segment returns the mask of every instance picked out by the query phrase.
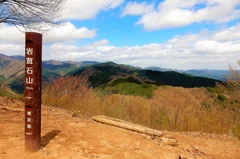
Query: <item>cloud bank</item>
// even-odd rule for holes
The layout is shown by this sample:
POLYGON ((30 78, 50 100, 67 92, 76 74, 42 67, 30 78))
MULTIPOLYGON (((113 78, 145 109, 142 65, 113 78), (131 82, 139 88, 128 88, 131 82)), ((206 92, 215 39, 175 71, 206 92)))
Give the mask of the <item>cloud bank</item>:
MULTIPOLYGON (((180 69, 228 69, 228 64, 235 63, 240 56, 240 24, 216 31, 203 30, 197 34, 188 34, 181 36, 177 35, 165 43, 152 43, 139 46, 127 46, 119 47, 110 45, 110 42, 106 39, 98 41, 82 46, 78 46, 75 39, 82 38, 88 38, 95 35, 93 30, 89 32, 93 35, 84 36, 81 31, 87 29, 72 29, 72 30, 80 33, 73 36, 71 31, 66 32, 69 34, 58 35, 63 38, 52 39, 50 35, 46 36, 47 40, 52 43, 47 43, 43 48, 43 59, 68 60, 81 61, 85 60, 106 61, 113 61, 118 63, 129 64, 142 67, 155 66, 180 69), (65 38, 76 42, 68 43, 60 40, 65 38), (79 38, 75 38, 76 35, 79 38)), ((0 36, 0 41, 5 41, 0 44, 1 52, 9 55, 24 54, 24 47, 23 43, 19 43, 16 40, 15 44, 7 43, 8 39, 6 40, 4 36, 0 36)), ((4 28, 7 30, 10 28, 4 28)))
MULTIPOLYGON (((160 43, 151 43, 139 46, 124 46, 120 47, 111 45, 111 41, 104 39, 87 44, 88 45, 80 46, 82 39, 94 39, 97 35, 97 29, 93 28, 81 27, 77 28, 71 22, 66 22, 61 26, 54 28, 48 32, 43 33, 43 60, 53 59, 58 60, 68 60, 81 61, 85 60, 106 61, 113 61, 118 63, 129 64, 142 67, 155 66, 179 69, 228 69, 228 64, 236 62, 240 56, 240 24, 214 31, 210 31, 205 29, 196 34, 176 35, 166 42, 160 43)), ((158 4, 143 2, 139 3, 135 2, 130 2, 126 4, 121 15, 123 19, 126 16, 140 16, 139 21, 135 24, 141 25, 147 30, 155 30, 180 27, 186 26, 194 23, 209 22, 222 24, 238 19, 240 14, 239 8, 240 0, 188 0, 184 1, 180 0, 165 0, 158 4)), ((122 5, 124 0, 101 0, 90 3, 86 0, 67 0, 66 7, 63 12, 64 18, 70 20, 83 20, 95 18, 99 12, 114 9, 122 5)), ((9 55, 24 55, 24 35, 14 27, 5 25, 0 25, 0 52, 9 55)))
POLYGON ((174 28, 186 26, 195 23, 207 22, 222 23, 226 23, 239 18, 240 12, 239 8, 240 2, 239 0, 185 0, 187 1, 179 0, 164 0, 158 4, 158 7, 153 10, 149 9, 147 11, 148 6, 144 3, 132 3, 127 5, 123 11, 123 15, 136 15, 136 10, 141 11, 147 10, 146 12, 142 12, 142 14, 137 15, 142 15, 139 21, 136 22, 137 25, 141 25, 147 30, 156 30, 170 28, 174 28))
MULTIPOLYGON (((58 42, 66 42, 79 40, 89 38, 91 38, 95 37, 96 33, 96 29, 89 29, 85 27, 77 28, 72 24, 70 22, 66 22, 58 27, 54 28, 48 31, 43 33, 43 40, 44 44, 50 44, 58 42)), ((24 41, 25 36, 24 33, 20 32, 15 26, 11 26, 3 25, 1 26, 0 27, 0 42, 11 43, 23 43, 24 41)))
POLYGON ((85 0, 67 0, 65 6, 62 13, 63 19, 72 20, 81 20, 92 19, 96 17, 96 16, 100 11, 113 9, 117 7, 122 4, 124 0, 97 0, 93 1, 85 0))

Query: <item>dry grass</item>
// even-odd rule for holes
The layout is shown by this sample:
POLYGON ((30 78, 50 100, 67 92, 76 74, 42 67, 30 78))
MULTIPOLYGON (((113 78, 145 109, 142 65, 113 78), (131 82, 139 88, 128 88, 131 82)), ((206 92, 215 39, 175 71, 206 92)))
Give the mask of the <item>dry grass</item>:
MULTIPOLYGON (((134 122, 139 124, 148 126, 156 129, 176 131, 198 131, 223 134, 229 134, 233 133, 240 138, 240 111, 236 110, 228 109, 222 105, 226 104, 216 98, 217 94, 210 92, 205 88, 195 88, 187 89, 179 87, 171 87, 167 86, 159 87, 154 93, 153 98, 147 99, 142 97, 121 95, 116 94, 110 95, 98 95, 90 88, 87 78, 83 77, 62 77, 54 81, 50 84, 45 86, 43 90, 43 103, 46 104, 61 107, 73 112, 78 112, 79 110, 81 114, 89 116, 101 114, 134 122)), ((239 102, 234 105, 239 105, 239 102)))
POLYGON ((10 89, 9 89, 7 85, 3 83, 1 84, 0 82, 0 96, 3 97, 11 99, 14 99, 23 100, 23 95, 21 94, 17 94, 10 89))
MULTIPOLYGON (((239 91, 240 87, 240 74, 235 67, 235 70, 234 68, 230 66, 230 70, 232 74, 232 76, 230 77, 228 77, 227 82, 228 87, 232 88, 233 89, 238 89, 239 91)), ((240 60, 237 62, 239 67, 240 67, 240 60)))

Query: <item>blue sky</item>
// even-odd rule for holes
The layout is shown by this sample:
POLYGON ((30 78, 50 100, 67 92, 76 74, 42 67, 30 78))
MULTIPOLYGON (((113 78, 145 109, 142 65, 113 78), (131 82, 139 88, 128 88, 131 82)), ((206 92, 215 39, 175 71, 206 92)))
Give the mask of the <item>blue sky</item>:
MULTIPOLYGON (((65 22, 62 26, 43 33, 43 59, 47 60, 51 59, 58 60, 70 60, 77 61, 92 60, 104 62, 109 61, 143 67, 155 66, 168 68, 183 69, 228 69, 230 63, 233 67, 238 59, 240 61, 240 0, 147 0, 149 1, 139 0, 132 1, 126 0, 93 0, 90 4, 88 0, 66 0, 64 8, 61 12, 62 18, 65 22)), ((0 27, 0 52, 9 55, 13 55, 17 54, 24 55, 24 34, 18 31, 15 27, 1 24, 0 27)))
MULTIPOLYGON (((99 40, 104 39, 108 39, 111 45, 118 46, 126 46, 143 45, 149 43, 163 43, 167 41, 176 35, 183 35, 191 33, 197 33, 204 29, 213 30, 222 27, 217 24, 206 22, 196 24, 192 24, 187 26, 176 28, 169 28, 158 30, 146 30, 140 25, 134 25, 141 17, 140 15, 132 16, 127 16, 121 17, 122 11, 123 13, 124 8, 123 6, 130 2, 138 2, 140 3, 145 2, 148 4, 152 4, 148 1, 137 0, 139 1, 126 1, 121 7, 111 10, 107 11, 103 11, 98 14, 92 19, 82 21, 74 20, 70 22, 77 27, 86 26, 92 29, 97 28, 97 34, 94 39, 87 39, 84 41, 79 41, 79 45, 85 44, 99 40)), ((155 1, 155 5, 163 1, 155 1)), ((224 24, 231 26, 234 24, 228 23, 224 24)))

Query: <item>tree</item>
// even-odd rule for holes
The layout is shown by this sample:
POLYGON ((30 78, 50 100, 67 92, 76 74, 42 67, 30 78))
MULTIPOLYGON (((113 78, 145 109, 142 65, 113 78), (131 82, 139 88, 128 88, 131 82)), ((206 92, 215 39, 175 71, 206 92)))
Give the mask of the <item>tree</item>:
MULTIPOLYGON (((227 85, 229 88, 236 89, 240 90, 240 71, 236 70, 238 69, 233 69, 230 65, 230 70, 232 74, 232 76, 227 78, 227 85)), ((237 62, 240 67, 240 60, 237 62)))
POLYGON ((29 29, 44 30, 46 29, 46 24, 49 25, 55 25, 60 23, 58 18, 60 17, 59 11, 63 8, 64 0, 0 0, 0 23, 5 23, 7 24, 17 26, 15 27, 20 28, 22 27, 27 30, 29 29))

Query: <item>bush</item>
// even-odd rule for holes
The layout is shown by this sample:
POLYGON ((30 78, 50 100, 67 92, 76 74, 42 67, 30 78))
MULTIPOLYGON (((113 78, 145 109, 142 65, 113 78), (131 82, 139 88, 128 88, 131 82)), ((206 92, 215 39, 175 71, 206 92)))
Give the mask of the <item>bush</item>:
POLYGON ((6 84, 0 84, 0 96, 4 97, 17 99, 22 100, 23 99, 23 95, 21 94, 17 94, 14 92, 9 88, 8 87, 6 84))
POLYGON ((111 87, 107 87, 107 90, 110 90, 111 92, 125 95, 129 95, 140 96, 150 99, 148 98, 152 98, 154 90, 158 89, 157 88, 157 86, 149 84, 139 84, 127 82, 122 82, 124 83, 119 83, 111 87))
POLYGON ((207 90, 212 93, 220 93, 222 92, 218 89, 220 88, 214 87, 207 87, 207 90))
POLYGON ((223 101, 227 100, 227 97, 221 94, 218 94, 217 97, 217 99, 223 102, 223 101))
MULTIPOLYGON (((233 89, 238 89, 239 91, 240 87, 240 71, 236 70, 238 69, 233 69, 230 65, 230 70, 232 74, 232 76, 228 77, 227 80, 227 87, 233 89)), ((240 66, 240 60, 236 63, 238 63, 238 66, 240 66)))
POLYGON ((236 136, 240 141, 240 125, 238 126, 234 126, 232 132, 234 136, 236 136))
POLYGON ((89 87, 89 83, 87 77, 69 76, 67 77, 61 77, 54 80, 50 83, 44 85, 43 87, 42 96, 42 100, 44 104, 53 105, 51 106, 56 106, 73 110, 78 108, 83 102, 88 95, 91 94, 91 90, 89 87))

